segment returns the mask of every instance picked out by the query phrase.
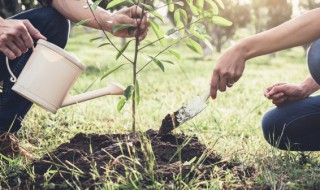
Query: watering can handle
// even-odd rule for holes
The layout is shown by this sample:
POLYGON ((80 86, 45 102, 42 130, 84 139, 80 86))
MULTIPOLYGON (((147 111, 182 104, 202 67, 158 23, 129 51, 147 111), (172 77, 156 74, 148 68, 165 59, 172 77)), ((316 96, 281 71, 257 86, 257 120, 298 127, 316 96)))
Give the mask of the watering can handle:
MULTIPOLYGON (((14 74, 10 68, 9 64, 9 60, 7 56, 6 59, 6 64, 8 71, 11 76, 10 81, 14 83, 17 81, 17 78, 14 74)), ((32 46, 32 51, 34 51, 34 46, 32 46)))

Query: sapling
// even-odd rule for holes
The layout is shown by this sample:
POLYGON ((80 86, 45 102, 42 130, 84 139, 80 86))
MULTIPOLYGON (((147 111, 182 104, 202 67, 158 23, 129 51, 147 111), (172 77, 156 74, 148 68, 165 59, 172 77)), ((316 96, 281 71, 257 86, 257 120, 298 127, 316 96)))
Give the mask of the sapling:
MULTIPOLYGON (((139 104, 140 98, 140 91, 137 76, 141 74, 144 69, 152 63, 155 63, 164 73, 165 69, 165 63, 174 64, 173 60, 164 60, 159 58, 163 53, 168 52, 178 59, 180 59, 180 54, 171 49, 178 43, 183 44, 198 54, 202 54, 202 48, 198 41, 201 41, 210 48, 213 49, 209 41, 210 37, 207 35, 205 26, 202 22, 207 21, 226 26, 233 24, 226 19, 219 16, 218 17, 219 9, 224 9, 224 6, 221 0, 166 0, 165 2, 157 1, 135 0, 114 0, 108 3, 106 9, 116 8, 120 6, 130 6, 135 5, 142 8, 142 12, 140 18, 136 18, 139 26, 135 29, 132 25, 126 24, 118 25, 112 28, 111 32, 116 33, 117 31, 126 30, 130 32, 137 30, 135 37, 131 40, 121 47, 117 47, 105 31, 95 15, 94 11, 103 0, 97 0, 92 4, 87 0, 88 7, 93 15, 94 18, 99 25, 107 41, 99 46, 111 45, 116 51, 116 60, 121 56, 125 58, 132 66, 132 84, 127 87, 125 91, 124 97, 119 100, 117 107, 119 112, 130 99, 132 103, 132 134, 135 135, 136 129, 136 105, 139 104), (140 21, 147 12, 149 15, 149 22, 150 26, 157 37, 157 39, 150 41, 145 45, 139 47, 140 27, 140 21), (157 11, 167 6, 168 11, 172 12, 174 16, 174 22, 175 26, 166 32, 161 28, 160 23, 164 24, 163 16, 157 11), (139 53, 152 45, 162 46, 162 49, 157 53, 148 56, 149 60, 144 63, 138 63, 139 53), (126 49, 130 46, 132 41, 134 41, 134 55, 133 60, 126 56, 126 49), (181 6, 188 7, 188 9, 184 10, 181 6), (163 3, 157 7, 154 6, 163 3)), ((100 78, 104 78, 121 67, 125 64, 120 64, 108 71, 100 78)), ((77 24, 83 24, 89 20, 82 20, 77 24)), ((99 38, 90 39, 93 41, 99 39, 99 38)))

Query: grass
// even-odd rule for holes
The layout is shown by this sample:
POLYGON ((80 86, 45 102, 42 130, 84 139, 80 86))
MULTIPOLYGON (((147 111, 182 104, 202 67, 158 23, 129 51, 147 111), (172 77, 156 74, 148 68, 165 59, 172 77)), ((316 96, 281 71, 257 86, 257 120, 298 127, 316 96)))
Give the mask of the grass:
MULTIPOLYGON (((265 142, 262 133, 260 122, 265 112, 274 106, 263 97, 263 89, 277 82, 299 83, 307 77, 308 73, 302 48, 294 48, 277 53, 277 57, 271 60, 269 56, 263 56, 252 60, 247 63, 245 72, 241 80, 225 93, 219 93, 217 101, 209 101, 208 107, 198 116, 174 131, 180 133, 195 134, 208 146, 227 159, 254 165, 258 168, 259 176, 253 181, 243 179, 249 184, 258 184, 262 187, 273 189, 320 189, 319 171, 320 172, 318 153, 302 153, 281 151, 273 148, 265 142)), ((137 124, 138 130, 159 129, 161 121, 166 114, 174 111, 197 95, 201 95, 208 88, 209 80, 217 58, 219 54, 203 59, 180 44, 173 49, 181 54, 181 60, 175 59, 172 55, 165 53, 161 58, 175 61, 174 65, 165 65, 166 69, 165 74, 153 63, 138 76, 140 87, 141 101, 137 111, 137 124)), ((130 132, 131 122, 130 104, 125 105, 122 111, 118 112, 116 108, 119 97, 109 96, 61 109, 54 115, 47 112, 36 106, 31 109, 18 135, 24 146, 31 143, 30 152, 39 157, 52 150, 78 133, 123 133, 130 132)), ((129 64, 101 81, 99 79, 108 69, 120 63, 126 63, 125 59, 115 60, 115 51, 109 46, 97 47, 101 41, 90 43, 88 39, 99 36, 97 32, 87 33, 81 28, 75 28, 66 49, 70 52, 75 54, 87 65, 87 69, 80 77, 70 93, 75 94, 80 93, 86 90, 94 80, 95 82, 90 89, 94 89, 105 86, 108 82, 115 81, 127 86, 132 82, 131 74, 131 65, 129 64)), ((21 159, 17 158, 9 161, 0 161, 0 178, 2 188, 8 188, 10 176, 29 166, 21 159)), ((231 177, 224 179, 214 179, 207 182, 207 189, 221 189, 223 181, 227 183, 233 188, 237 187, 237 180, 231 177)), ((152 55, 158 51, 158 47, 153 46, 144 50, 143 56, 152 55)), ((121 188, 120 184, 106 183, 104 189, 121 188)), ((199 182, 194 182, 184 186, 184 189, 196 189, 199 182)), ((139 68, 146 62, 142 57, 139 61, 139 68)), ((131 55, 134 50, 130 48, 126 55, 131 55)), ((32 176, 32 169, 28 168, 32 176)))

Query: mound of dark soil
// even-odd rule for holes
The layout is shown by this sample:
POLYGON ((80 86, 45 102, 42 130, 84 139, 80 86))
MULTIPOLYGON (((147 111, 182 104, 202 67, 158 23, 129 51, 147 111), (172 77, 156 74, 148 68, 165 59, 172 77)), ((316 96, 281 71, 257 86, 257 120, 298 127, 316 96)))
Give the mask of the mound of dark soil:
POLYGON ((232 173, 240 179, 253 177, 256 172, 255 167, 247 167, 239 163, 223 161, 221 157, 200 143, 197 137, 192 137, 181 134, 174 134, 158 135, 158 132, 150 130, 143 134, 138 134, 134 141, 130 135, 120 134, 109 134, 105 135, 91 134, 78 134, 68 143, 63 144, 54 151, 33 163, 35 179, 27 185, 39 189, 44 187, 56 189, 72 189, 72 185, 84 188, 88 188, 92 189, 100 183, 107 180, 119 183, 124 179, 136 181, 147 186, 151 184, 155 181, 168 184, 175 184, 175 177, 179 175, 184 181, 188 181, 196 177, 199 180, 203 180, 210 179, 214 177, 224 177, 224 172, 212 172, 217 166, 223 170, 229 169, 232 173))

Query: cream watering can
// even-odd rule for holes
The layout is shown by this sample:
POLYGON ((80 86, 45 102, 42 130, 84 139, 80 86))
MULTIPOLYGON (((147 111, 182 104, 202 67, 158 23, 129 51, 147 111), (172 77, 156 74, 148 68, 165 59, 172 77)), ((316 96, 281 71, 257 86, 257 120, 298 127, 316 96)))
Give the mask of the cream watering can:
POLYGON ((38 40, 37 45, 35 48, 26 65, 22 71, 18 79, 13 74, 10 69, 8 58, 6 60, 7 67, 11 77, 11 81, 15 83, 12 89, 17 93, 30 101, 55 114, 59 108, 67 106, 107 95, 122 95, 125 88, 119 84, 115 83, 110 83, 104 88, 73 96, 68 94, 70 89, 74 84, 79 75, 85 70, 85 65, 80 62, 76 57, 71 55, 61 48, 49 42, 42 40, 38 40))

